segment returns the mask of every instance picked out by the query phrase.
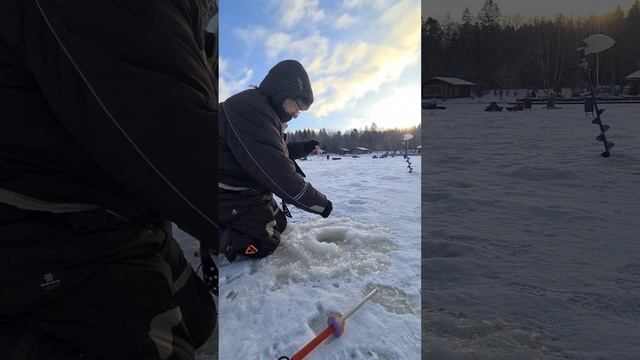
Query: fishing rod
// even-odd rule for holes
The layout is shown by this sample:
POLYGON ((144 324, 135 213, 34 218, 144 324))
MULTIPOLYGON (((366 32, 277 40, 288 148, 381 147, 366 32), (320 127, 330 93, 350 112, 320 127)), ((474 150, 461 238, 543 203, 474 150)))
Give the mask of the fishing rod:
POLYGON ((327 320, 328 325, 325 329, 291 357, 282 356, 277 360, 302 360, 312 351, 331 335, 335 337, 339 337, 344 333, 345 325, 345 321, 359 309, 378 292, 378 288, 374 288, 369 294, 343 316, 336 313, 331 313, 327 320))

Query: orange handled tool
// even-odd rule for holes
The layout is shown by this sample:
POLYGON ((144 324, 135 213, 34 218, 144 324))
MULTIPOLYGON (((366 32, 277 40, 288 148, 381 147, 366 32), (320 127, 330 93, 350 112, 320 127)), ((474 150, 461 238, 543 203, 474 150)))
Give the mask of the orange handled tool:
MULTIPOLYGON (((336 313, 331 313, 327 320, 328 326, 319 334, 308 343, 305 346, 292 356, 290 360, 302 360, 319 345, 332 334, 336 337, 340 337, 344 333, 345 325, 345 321, 363 305, 374 295, 378 292, 378 288, 374 288, 368 295, 342 317, 336 313)), ((284 356, 279 358, 279 360, 288 360, 290 359, 284 356)))

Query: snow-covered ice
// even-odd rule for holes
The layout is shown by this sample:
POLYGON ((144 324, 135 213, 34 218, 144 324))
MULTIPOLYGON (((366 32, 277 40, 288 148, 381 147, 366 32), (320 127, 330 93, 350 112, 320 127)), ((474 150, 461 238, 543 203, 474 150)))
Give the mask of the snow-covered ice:
MULTIPOLYGON (((420 329, 420 216, 420 156, 411 157, 413 172, 409 174, 406 161, 401 156, 373 159, 371 155, 362 155, 358 158, 343 156, 340 161, 314 157, 299 162, 309 181, 334 203, 333 213, 326 219, 304 212, 289 205, 292 215, 279 248, 269 257, 259 260, 239 259, 232 263, 220 258, 219 359, 276 359, 281 356, 291 356, 327 326, 326 319, 331 312, 345 313, 376 286, 380 291, 346 322, 346 331, 340 338, 328 340, 309 355, 307 359, 420 359, 420 329)), ((190 242, 181 233, 183 245, 190 242)))
POLYGON ((447 101, 447 110, 423 111, 423 263, 423 353, 429 359, 638 359, 640 352, 640 104, 604 104, 603 122, 612 126, 607 135, 616 144, 609 159, 600 157, 603 147, 595 138, 599 131, 584 114, 582 105, 558 105, 563 109, 545 110, 538 104, 532 112, 484 112, 484 101, 447 101))

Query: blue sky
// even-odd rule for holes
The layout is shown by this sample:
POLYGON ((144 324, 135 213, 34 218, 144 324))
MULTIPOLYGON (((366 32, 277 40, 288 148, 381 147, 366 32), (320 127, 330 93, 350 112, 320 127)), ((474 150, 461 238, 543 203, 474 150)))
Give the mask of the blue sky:
POLYGON ((307 128, 340 130, 365 127, 374 122, 380 128, 400 128, 419 125, 420 119, 420 0, 343 0, 337 1, 301 0, 237 0, 220 0, 219 24, 220 40, 220 96, 222 101, 233 94, 259 84, 272 66, 283 59, 295 59, 301 62, 308 71, 314 92, 315 101, 309 110, 290 122, 288 130, 307 128))

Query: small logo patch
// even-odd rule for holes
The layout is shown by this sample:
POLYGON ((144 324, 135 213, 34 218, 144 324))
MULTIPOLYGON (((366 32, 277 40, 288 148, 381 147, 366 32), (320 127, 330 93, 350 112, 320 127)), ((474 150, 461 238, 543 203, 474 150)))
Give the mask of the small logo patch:
POLYGON ((303 89, 303 84, 302 80, 298 77, 297 78, 297 82, 298 80, 299 87, 302 92, 303 89))
POLYGON ((54 274, 52 273, 47 273, 43 275, 43 282, 39 285, 45 290, 51 290, 60 287, 61 280, 57 279, 56 279, 54 274))
POLYGON ((253 245, 249 245, 245 250, 245 255, 252 255, 257 253, 258 251, 258 249, 253 245))

